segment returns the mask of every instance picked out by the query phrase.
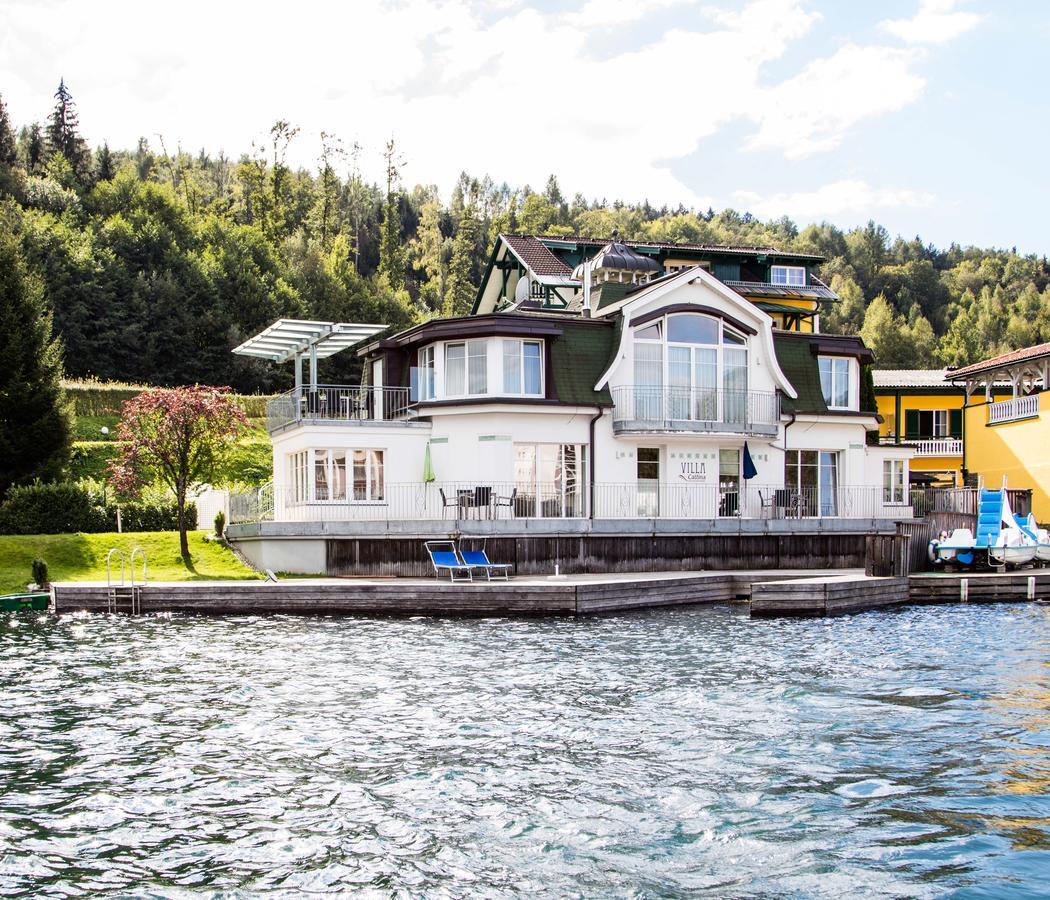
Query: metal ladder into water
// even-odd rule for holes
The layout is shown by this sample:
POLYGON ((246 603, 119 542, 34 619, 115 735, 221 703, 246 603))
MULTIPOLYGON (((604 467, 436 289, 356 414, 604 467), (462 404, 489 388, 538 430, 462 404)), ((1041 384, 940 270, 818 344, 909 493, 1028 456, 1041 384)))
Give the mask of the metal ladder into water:
POLYGON ((147 581, 147 562, 145 552, 138 546, 131 551, 130 558, 119 548, 111 548, 107 555, 107 611, 112 614, 118 613, 121 601, 127 601, 128 612, 133 615, 141 613, 142 591, 147 581), (119 556, 121 567, 119 583, 114 582, 112 571, 112 560, 114 555, 119 556), (136 560, 140 556, 142 564, 142 578, 141 583, 136 580, 136 560), (127 572, 130 567, 130 585, 127 581, 127 572))

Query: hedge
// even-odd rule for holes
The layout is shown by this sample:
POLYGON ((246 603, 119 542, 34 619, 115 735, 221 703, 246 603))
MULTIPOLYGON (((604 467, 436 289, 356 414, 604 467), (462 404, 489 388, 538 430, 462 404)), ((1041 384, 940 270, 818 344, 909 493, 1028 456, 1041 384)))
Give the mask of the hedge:
MULTIPOLYGON (((64 386, 69 397, 73 400, 75 414, 79 417, 91 417, 120 416, 123 402, 133 398, 143 391, 148 390, 148 386, 119 383, 110 383, 91 381, 66 381, 64 386)), ((235 400, 249 418, 264 418, 266 414, 266 404, 270 397, 265 395, 234 395, 235 400)))
POLYGON ((120 443, 113 441, 81 441, 73 443, 69 469, 70 478, 74 481, 79 481, 84 479, 101 480, 107 478, 109 461, 117 457, 120 451, 120 443))
MULTIPOLYGON (((86 486, 70 483, 36 484, 11 488, 0 506, 0 534, 54 534, 79 532, 92 533, 116 531, 117 506, 111 497, 107 504, 103 494, 86 486)), ((147 500, 120 504, 122 530, 128 532, 177 530, 177 509, 174 500, 147 500)), ((192 530, 197 528, 197 511, 192 501, 186 508, 187 527, 192 530)))

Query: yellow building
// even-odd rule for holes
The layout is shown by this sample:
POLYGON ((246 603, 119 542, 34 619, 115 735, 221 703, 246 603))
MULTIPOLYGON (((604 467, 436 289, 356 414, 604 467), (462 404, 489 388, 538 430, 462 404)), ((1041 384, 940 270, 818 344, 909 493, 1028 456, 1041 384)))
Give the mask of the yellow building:
POLYGON ((947 373, 946 379, 961 388, 966 401, 963 424, 964 444, 963 468, 969 474, 981 476, 988 487, 1000 487, 1005 476, 1011 489, 1032 489, 1033 512, 1039 524, 1050 522, 1050 395, 1046 390, 1050 383, 1050 342, 1016 351, 947 373), (998 386, 1007 383, 1006 399, 999 399, 1003 393, 998 386))
POLYGON ((873 372, 877 409, 882 419, 880 426, 880 443, 914 446, 916 452, 910 463, 911 482, 957 487, 962 484, 963 448, 963 412, 965 393, 962 387, 946 382, 946 370, 877 370, 873 372))

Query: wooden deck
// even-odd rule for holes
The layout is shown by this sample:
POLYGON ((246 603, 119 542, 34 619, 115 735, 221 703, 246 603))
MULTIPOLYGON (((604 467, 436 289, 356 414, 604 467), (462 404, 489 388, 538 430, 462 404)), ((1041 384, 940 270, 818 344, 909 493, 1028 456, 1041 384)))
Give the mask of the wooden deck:
MULTIPOLYGON (((792 570, 653 572, 595 575, 570 575, 557 580, 540 576, 518 577, 506 582, 451 583, 430 578, 354 578, 286 579, 278 582, 242 581, 152 582, 141 590, 141 613, 366 615, 547 616, 581 616, 647 608, 749 601, 752 616, 829 615, 910 603, 1015 602, 1050 599, 1050 569, 1006 573, 937 573, 912 575, 906 578, 868 577, 858 570, 792 570)), ((79 582, 54 585, 54 600, 56 612, 106 612, 110 603, 105 583, 79 582)), ((124 595, 118 601, 118 612, 130 612, 130 600, 124 595)))
MULTIPOLYGON (((209 614, 448 615, 588 615, 624 610, 704 603, 747 601, 754 583, 769 579, 787 580, 815 575, 813 570, 678 572, 566 576, 557 580, 539 576, 514 578, 509 581, 452 583, 431 578, 353 578, 285 579, 275 583, 263 581, 213 581, 150 583, 141 590, 141 612, 179 612, 209 614)), ((55 609, 61 613, 83 610, 103 613, 109 607, 106 583, 77 582, 54 585, 55 609)), ((118 600, 118 611, 130 611, 128 598, 118 600)), ((841 574, 841 570, 826 570, 825 575, 841 574)))

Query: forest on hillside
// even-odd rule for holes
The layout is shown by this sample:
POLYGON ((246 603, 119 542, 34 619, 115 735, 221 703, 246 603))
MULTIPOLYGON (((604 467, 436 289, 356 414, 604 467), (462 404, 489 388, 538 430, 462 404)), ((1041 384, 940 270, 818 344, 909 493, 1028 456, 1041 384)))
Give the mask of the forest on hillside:
MULTIPOLYGON (((768 222, 732 209, 702 211, 565 195, 555 174, 538 190, 463 172, 447 201, 432 184, 409 186, 402 181, 403 149, 390 142, 383 148, 385 179, 371 184, 360 175, 361 147, 322 132, 315 169, 294 168, 286 162, 293 143, 305 140, 290 121, 275 122, 265 143, 234 159, 222 153, 194 152, 141 138, 133 149, 90 145, 69 89, 61 83, 50 107, 43 97, 41 121, 16 124, 0 97, 0 229, 16 235, 27 270, 39 280, 65 349, 67 375, 162 384, 193 383, 229 384, 246 393, 285 387, 292 373, 230 355, 230 349, 280 316, 386 323, 399 328, 431 316, 467 313, 497 233, 610 235, 616 228, 624 238, 760 245, 817 253, 827 258, 819 274, 843 299, 821 317, 823 330, 862 334, 883 368, 957 365, 1050 339, 1050 266, 1046 258, 1003 249, 951 246, 941 249, 916 239, 893 238, 873 220, 846 231, 825 222, 801 227, 786 217, 768 222)), ((324 362, 323 378, 334 381, 352 377, 356 361, 348 353, 324 362)))

